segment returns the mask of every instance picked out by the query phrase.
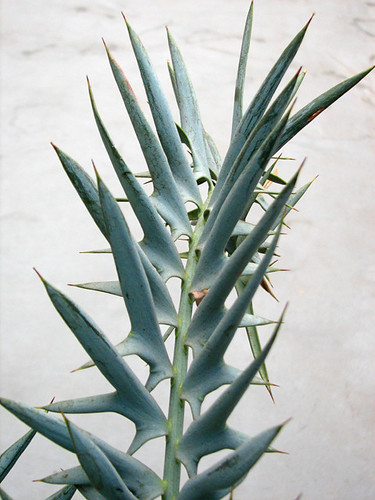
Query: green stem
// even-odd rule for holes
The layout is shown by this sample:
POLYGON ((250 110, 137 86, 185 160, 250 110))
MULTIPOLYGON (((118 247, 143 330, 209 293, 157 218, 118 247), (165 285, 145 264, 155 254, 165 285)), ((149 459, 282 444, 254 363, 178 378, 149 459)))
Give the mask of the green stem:
POLYGON ((174 375, 171 384, 168 419, 169 429, 169 433, 166 439, 166 450, 164 466, 164 479, 167 485, 166 491, 161 499, 165 500, 176 500, 179 491, 181 464, 175 457, 176 448, 183 432, 184 414, 184 401, 180 398, 182 386, 186 376, 188 356, 188 349, 185 345, 185 339, 190 324, 193 302, 194 301, 189 292, 197 263, 196 250, 204 225, 204 219, 202 214, 198 221, 192 238, 189 245, 189 249, 185 273, 181 289, 181 296, 179 310, 179 321, 175 336, 175 340, 173 364, 173 371, 174 375))

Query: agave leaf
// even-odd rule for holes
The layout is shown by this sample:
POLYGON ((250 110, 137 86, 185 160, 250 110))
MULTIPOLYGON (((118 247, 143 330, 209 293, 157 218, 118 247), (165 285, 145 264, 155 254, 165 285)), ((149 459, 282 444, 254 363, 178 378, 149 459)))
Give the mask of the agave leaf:
MULTIPOLYGON (((134 494, 145 500, 151 500, 160 495, 163 491, 163 487, 162 482, 154 472, 139 461, 128 454, 126 454, 114 448, 104 441, 88 432, 87 434, 90 438, 106 455, 134 494)), ((61 420, 54 417, 42 410, 35 409, 23 404, 12 401, 4 398, 0 398, 0 404, 26 424, 47 438, 66 449, 74 453, 72 442, 66 426, 61 420)))
POLYGON ((163 223, 150 200, 137 180, 127 166, 112 142, 102 122, 94 101, 90 86, 89 85, 90 97, 94 116, 102 139, 117 175, 141 226, 144 233, 144 238, 140 245, 143 249, 151 261, 158 270, 165 280, 172 276, 182 276, 183 270, 181 261, 166 228, 163 223))
POLYGON ((255 96, 246 111, 240 123, 232 140, 224 161, 218 180, 215 191, 211 199, 211 205, 215 202, 224 181, 235 160, 253 129, 262 116, 268 105, 281 80, 293 59, 301 44, 307 29, 311 21, 311 19, 295 37, 283 52, 278 60, 272 68, 255 96))
POLYGON ((211 157, 207 158, 203 126, 201 120, 199 109, 194 89, 188 74, 180 51, 176 43, 169 30, 167 28, 168 43, 173 65, 175 85, 176 85, 175 91, 178 98, 178 104, 180 112, 181 126, 189 139, 193 159, 194 169, 197 179, 205 179, 211 184, 211 180, 208 163, 211 157))
MULTIPOLYGON (((230 191, 241 174, 245 169, 253 156, 258 151, 265 139, 272 131, 281 118, 290 102, 291 97, 294 91, 301 70, 299 70, 278 97, 264 116, 253 129, 237 157, 230 169, 226 174, 221 170, 221 176, 225 175, 225 179, 223 180, 218 192, 216 187, 213 196, 216 200, 214 204, 212 197, 210 203, 212 207, 200 242, 204 242, 209 235, 215 222, 219 212, 230 191)), ((257 194, 252 193, 248 198, 251 199, 257 194)), ((278 150, 277 145, 273 149, 278 150)), ((242 214, 247 209, 243 209, 242 214)))
POLYGON ((0 482, 4 481, 3 480, 12 468, 18 459, 27 447, 33 438, 36 433, 35 431, 29 431, 14 443, 4 452, 0 456, 0 482))
POLYGON ((296 183, 299 171, 298 171, 284 188, 254 229, 245 239, 228 260, 223 268, 214 281, 206 296, 197 309, 192 319, 187 335, 186 344, 194 349, 199 349, 201 344, 200 337, 208 339, 211 334, 217 325, 221 318, 225 301, 251 258, 268 235, 269 229, 274 226, 274 221, 283 213, 284 207, 296 183))
POLYGON ((176 500, 217 500, 224 497, 230 491, 232 486, 242 480, 253 466, 266 451, 283 426, 281 425, 263 432, 245 442, 241 446, 211 467, 200 474, 191 478, 184 486, 178 496, 176 500))
POLYGON ((374 65, 368 69, 357 74, 352 77, 345 80, 322 94, 304 107, 291 117, 283 133, 279 147, 281 147, 285 144, 303 128, 334 102, 353 87, 371 71, 374 69, 374 65))
POLYGON ((165 221, 170 225, 173 236, 176 239, 183 234, 191 236, 191 229, 184 204, 172 174, 166 157, 157 138, 142 112, 130 85, 118 64, 114 59, 106 46, 105 46, 113 74, 137 136, 148 166, 153 181, 154 191, 151 198, 154 202, 156 208, 165 221))
POLYGON ((245 24, 243 35, 236 80, 233 115, 232 122, 232 132, 231 136, 233 137, 238 126, 241 121, 243 114, 243 100, 244 82, 246 74, 246 70, 251 37, 253 18, 253 2, 252 0, 245 24))
POLYGON ((122 292, 131 322, 131 334, 128 338, 128 343, 132 346, 133 352, 137 354, 150 364, 150 376, 146 386, 151 390, 162 380, 172 375, 171 365, 163 342, 157 319, 150 287, 147 277, 125 220, 118 205, 99 177, 98 178, 98 189, 104 218, 122 292))
POLYGON ((81 432, 74 424, 65 419, 66 424, 76 453, 79 461, 82 467, 86 473, 91 483, 99 493, 103 494, 104 497, 112 500, 136 500, 136 498, 130 491, 110 461, 100 448, 88 437, 86 433, 81 432))
POLYGON ((154 399, 131 370, 113 346, 95 324, 74 303, 43 279, 43 283, 52 302, 58 312, 99 369, 106 378, 117 391, 122 399, 127 405, 123 410, 127 417, 135 423, 137 432, 130 450, 134 452, 135 443, 140 446, 140 437, 145 442, 149 439, 166 434, 166 420, 161 410, 154 399))
POLYGON ((130 39, 139 68, 158 135, 164 151, 167 157, 173 175, 185 201, 192 201, 199 205, 201 204, 201 197, 192 171, 186 157, 169 107, 167 101, 145 49, 138 36, 126 21, 130 39))
POLYGON ((273 256, 280 234, 281 225, 278 232, 273 239, 271 246, 259 265, 253 277, 241 294, 230 308, 221 319, 214 331, 208 339, 201 339, 201 350, 197 356, 197 348, 195 351, 195 357, 188 371, 182 390, 181 397, 190 403, 195 419, 200 409, 200 407, 206 395, 219 387, 224 383, 225 377, 225 370, 224 355, 238 328, 244 315, 256 292, 269 264, 273 256), (217 376, 220 373, 222 377, 217 376))
POLYGON ((47 498, 45 499, 48 500, 70 500, 73 496, 77 489, 74 485, 69 485, 58 491, 47 498))

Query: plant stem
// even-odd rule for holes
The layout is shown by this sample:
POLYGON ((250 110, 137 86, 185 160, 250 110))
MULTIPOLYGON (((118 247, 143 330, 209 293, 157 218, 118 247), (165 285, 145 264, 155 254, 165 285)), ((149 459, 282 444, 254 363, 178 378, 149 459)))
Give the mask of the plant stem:
POLYGON ((189 249, 185 273, 181 288, 181 295, 178 316, 179 320, 175 335, 175 340, 173 364, 173 378, 171 382, 169 409, 168 417, 169 431, 166 440, 166 450, 164 466, 164 479, 167 485, 166 491, 162 498, 164 500, 176 500, 179 491, 181 464, 175 457, 176 448, 183 432, 184 414, 184 401, 180 398, 182 386, 186 376, 188 357, 188 349, 185 345, 185 339, 190 323, 194 299, 190 296, 189 292, 197 263, 196 250, 204 225, 204 219, 202 214, 198 220, 192 239, 189 245, 189 249))

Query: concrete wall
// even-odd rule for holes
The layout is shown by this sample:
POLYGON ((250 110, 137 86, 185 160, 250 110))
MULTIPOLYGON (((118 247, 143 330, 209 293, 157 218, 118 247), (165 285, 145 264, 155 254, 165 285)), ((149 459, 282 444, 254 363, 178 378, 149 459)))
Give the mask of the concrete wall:
MULTIPOLYGON (((108 384, 94 370, 71 374, 87 357, 53 309, 32 267, 80 303, 115 343, 127 334, 126 319, 119 300, 69 288, 65 284, 115 278, 109 256, 82 255, 78 252, 106 246, 62 170, 50 144, 51 140, 91 171, 91 158, 115 194, 121 193, 97 133, 89 105, 85 77, 89 74, 103 118, 129 165, 135 170, 145 170, 143 160, 113 81, 100 38, 104 37, 131 81, 145 109, 146 103, 121 16, 121 9, 141 36, 172 101, 166 66, 168 56, 164 27, 167 23, 181 47, 197 92, 204 124, 224 155, 229 140, 233 89, 241 35, 248 6, 247 0, 156 1, 85 0, 48 1, 2 0, 2 68, 1 273, 1 394, 32 405, 108 391, 108 384)), ((316 120, 282 151, 297 160, 283 164, 281 173, 288 178, 306 155, 308 159, 300 184, 320 175, 289 220, 290 230, 281 243, 282 266, 293 270, 273 279, 280 305, 262 294, 257 298, 260 314, 277 318, 286 301, 290 302, 286 322, 268 363, 271 380, 281 387, 274 389, 275 406, 262 388, 251 388, 230 422, 251 434, 293 417, 276 442, 278 448, 290 454, 265 456, 234 495, 234 500, 294 500, 301 491, 305 500, 369 500, 375 497, 374 471, 374 229, 374 76, 372 75, 316 120)), ((308 71, 297 102, 297 110, 321 92, 374 63, 375 3, 365 1, 256 0, 255 17, 245 101, 249 101, 280 52, 315 11, 316 15, 287 78, 302 64, 308 71)), ((73 457, 38 435, 3 485, 16 500, 46 498, 54 489, 31 481, 75 463, 73 457)), ((124 449, 129 445, 134 426, 115 415, 72 419, 124 449)), ((5 449, 27 429, 3 409, 1 449, 5 449)), ((136 455, 161 473, 160 440, 156 440, 136 455)), ((242 367, 248 360, 246 340, 240 336, 233 353, 242 367)), ((164 383, 156 390, 165 408, 164 383)), ((132 360, 132 365, 144 371, 143 364, 132 360)))

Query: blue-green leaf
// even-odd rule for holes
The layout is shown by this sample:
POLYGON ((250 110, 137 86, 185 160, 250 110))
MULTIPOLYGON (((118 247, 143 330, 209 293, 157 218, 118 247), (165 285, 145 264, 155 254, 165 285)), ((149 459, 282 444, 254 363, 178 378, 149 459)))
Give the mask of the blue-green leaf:
POLYGON ((93 180, 77 162, 62 151, 57 146, 53 145, 54 148, 59 158, 64 169, 73 185, 90 214, 100 230, 106 237, 106 230, 103 218, 96 184, 93 180))
POLYGON ((219 172, 222 166, 222 160, 218 149, 215 143, 210 135, 204 130, 205 144, 206 144, 207 156, 213 160, 210 163, 211 174, 213 178, 217 179, 219 172))
POLYGON ((289 197, 295 185, 299 171, 297 172, 275 200, 254 229, 246 238, 227 261, 221 272, 218 273, 207 294, 198 307, 192 319, 187 335, 186 343, 194 349, 201 349, 201 338, 208 339, 220 320, 222 316, 225 301, 246 267, 249 261, 262 243, 268 236, 269 231, 274 225, 275 221, 284 210, 285 204, 289 197))
POLYGON ((135 423, 137 432, 130 449, 133 453, 135 445, 139 446, 148 440, 166 434, 166 420, 161 410, 154 399, 130 369, 126 363, 113 346, 90 318, 81 311, 78 306, 43 279, 44 285, 51 300, 56 309, 98 368, 115 389, 126 404, 126 416, 135 423))
MULTIPOLYGON (((155 294, 153 294, 154 301, 158 322, 162 324, 177 326, 177 319, 175 310, 170 307, 170 298, 169 294, 157 296, 163 301, 157 304, 155 294)), ((119 281, 107 281, 103 282, 91 282, 71 285, 80 288, 89 290, 102 292, 122 297, 122 293, 119 281)))
POLYGON ((293 137, 303 128, 334 102, 353 87, 371 71, 374 69, 374 65, 372 67, 353 76, 333 87, 312 101, 291 117, 283 133, 279 147, 281 147, 293 137))
POLYGON ((27 447, 33 438, 36 432, 34 431, 29 431, 14 443, 4 452, 0 456, 0 482, 4 481, 3 480, 12 468, 18 459, 27 447))
POLYGON ((82 494, 82 496, 88 500, 106 500, 106 497, 105 497, 98 492, 95 488, 90 485, 78 485, 77 487, 78 491, 82 494))
POLYGON ((176 500, 218 500, 230 492, 232 486, 241 481, 248 472, 264 453, 280 431, 283 426, 278 426, 268 430, 245 442, 233 452, 228 455, 213 466, 198 475, 191 478, 184 486, 178 496, 176 500))
POLYGON ((70 485, 89 484, 89 479, 84 471, 81 466, 77 466, 67 469, 61 470, 43 478, 39 481, 46 483, 51 484, 66 484, 70 485))
POLYGON ((198 180, 203 178, 211 182, 208 162, 212 158, 208 158, 205 144, 204 131, 195 92, 190 79, 180 51, 174 39, 167 28, 168 41, 173 67, 174 80, 176 85, 176 92, 180 114, 181 123, 181 127, 188 136, 194 165, 194 171, 198 180))
POLYGON ((118 393, 113 393, 90 396, 69 400, 60 401, 49 404, 42 407, 45 410, 58 413, 62 412, 65 413, 90 413, 115 412, 127 416, 127 411, 126 409, 127 405, 125 400, 122 401, 118 393))
POLYGON ((219 188, 221 183, 225 180, 226 174, 230 169, 248 137, 255 126, 261 118, 278 86, 301 44, 311 19, 295 37, 282 53, 280 57, 270 71, 259 90, 248 107, 236 131, 224 160, 222 170, 218 180, 219 188))
POLYGON ((263 143, 257 152, 251 159, 246 168, 238 178, 219 211, 213 226, 204 243, 191 287, 191 291, 200 291, 209 288, 217 275, 225 263, 225 257, 224 253, 226 245, 246 205, 248 199, 255 188, 271 156, 271 151, 281 135, 288 118, 288 114, 283 117, 263 143))
POLYGON ((112 251, 123 296, 131 322, 131 334, 128 338, 128 342, 131 352, 138 354, 150 364, 150 376, 146 386, 151 390, 162 380, 172 375, 172 368, 165 348, 157 319, 151 291, 147 277, 125 220, 118 205, 99 177, 98 178, 98 187, 102 210, 112 251))
POLYGON ((201 201, 199 190, 181 144, 179 136, 169 107, 167 101, 145 49, 138 36, 126 21, 130 38, 140 71, 155 125, 161 143, 168 160, 173 175, 185 201, 192 201, 200 205, 201 201))
POLYGON ((112 500, 136 500, 136 498, 130 491, 122 479, 113 465, 103 451, 88 437, 86 433, 81 432, 74 424, 66 420, 66 424, 76 453, 79 461, 94 488, 106 498, 112 500))
POLYGON ((48 500, 70 500, 73 496, 77 489, 74 485, 69 485, 53 494, 47 498, 45 499, 48 500))
POLYGON ((140 245, 143 249, 151 261, 165 280, 172 276, 182 276, 183 272, 183 268, 176 249, 170 236, 155 208, 136 178, 127 166, 112 142, 103 124, 99 115, 90 88, 90 95, 94 116, 102 139, 117 175, 122 186, 144 232, 144 237, 140 245))
POLYGON ((199 412, 203 400, 208 393, 216 389, 222 385, 231 382, 233 374, 232 370, 228 370, 224 361, 224 355, 237 330, 246 311, 256 292, 270 262, 273 256, 279 237, 281 225, 278 232, 274 238, 268 251, 257 268, 256 272, 243 291, 228 311, 224 315, 211 335, 208 339, 201 339, 201 350, 197 356, 197 348, 195 351, 195 357, 190 367, 183 385, 181 397, 190 403, 195 419, 199 412))
MULTIPOLYGON (((272 131, 281 118, 290 102, 291 97, 294 91, 301 72, 300 69, 277 98, 263 117, 253 129, 235 160, 233 165, 226 164, 226 170, 222 169, 215 189, 210 201, 211 209, 210 214, 203 233, 200 242, 204 242, 210 233, 217 217, 219 211, 233 186, 239 177, 263 143, 265 139, 272 131)), ((248 199, 253 201, 253 198, 258 195, 254 191, 248 199)), ((248 200, 242 213, 249 211, 247 207, 249 202, 248 200)), ((278 150, 277 142, 273 149, 278 150)))
MULTIPOLYGON (((87 434, 90 438, 106 455, 117 470, 132 492, 140 498, 147 500, 151 500, 162 494, 164 489, 161 479, 150 469, 133 457, 114 448, 104 441, 88 432, 87 434)), ((47 438, 66 449, 74 453, 74 450, 66 425, 60 420, 42 410, 35 409, 21 403, 18 403, 1 397, 0 404, 26 424, 47 438)))
POLYGON ((145 158, 153 181, 154 191, 151 199, 159 213, 171 228, 172 234, 176 239, 183 234, 191 236, 191 229, 184 204, 172 174, 166 157, 156 136, 144 115, 139 105, 131 87, 123 72, 106 47, 107 53, 113 74, 137 136, 145 158))
POLYGON ((246 74, 246 69, 250 45, 253 17, 253 2, 252 0, 245 24, 243 35, 236 80, 233 115, 232 122, 232 139, 238 126, 241 121, 243 114, 243 100, 244 82, 246 74))

